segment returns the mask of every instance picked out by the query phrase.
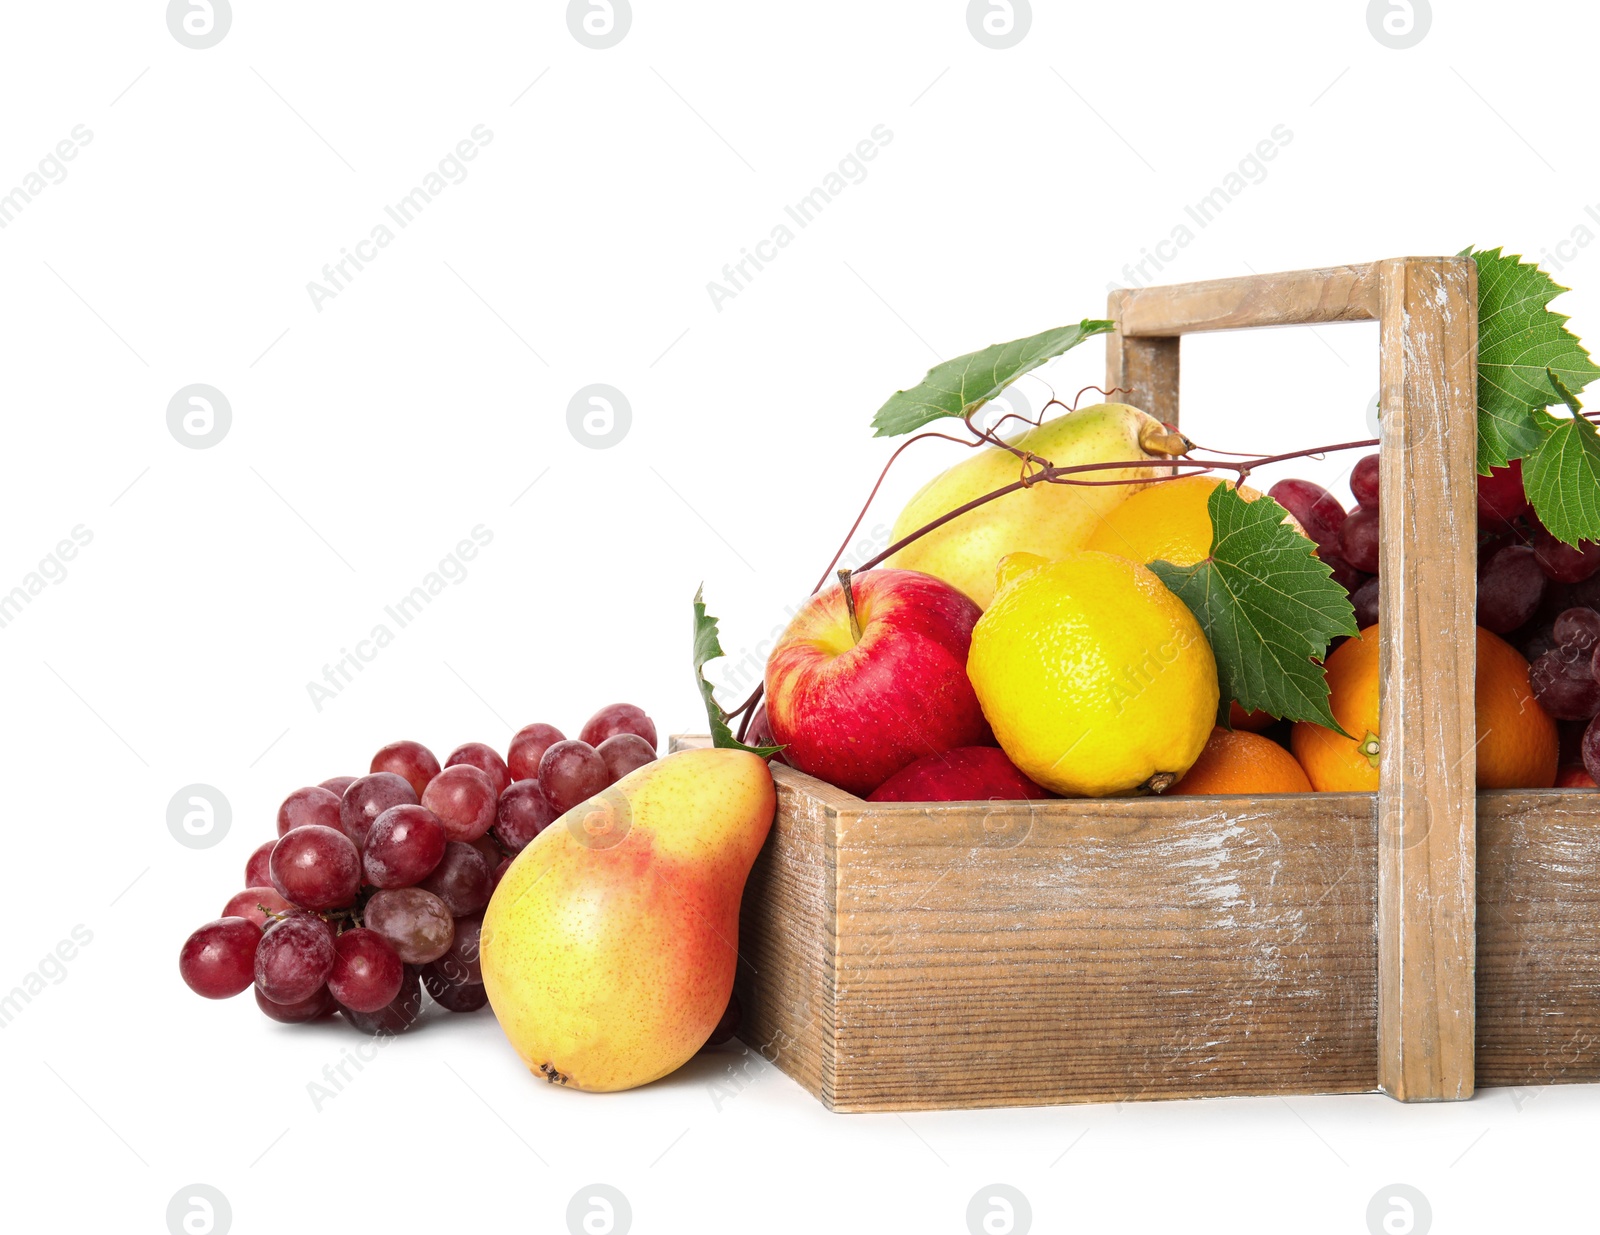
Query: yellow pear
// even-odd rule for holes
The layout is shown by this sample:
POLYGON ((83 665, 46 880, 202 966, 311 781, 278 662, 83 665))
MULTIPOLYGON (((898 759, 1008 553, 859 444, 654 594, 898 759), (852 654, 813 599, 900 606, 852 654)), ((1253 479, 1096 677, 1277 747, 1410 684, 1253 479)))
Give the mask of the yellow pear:
POLYGON ((550 824, 511 864, 484 914, 481 949, 483 980, 490 1003, 512 1045, 535 1075, 552 1083, 589 1091, 615 1091, 643 1085, 676 1070, 704 1044, 728 1004, 736 965, 739 907, 744 884, 774 818, 775 790, 767 764, 755 755, 734 749, 683 751, 643 766, 550 824))
MULTIPOLYGON (((1128 497, 1136 485, 1037 483, 963 514, 891 556, 886 565, 928 573, 955 585, 985 609, 995 595, 996 566, 1005 555, 1022 550, 1051 560, 1083 547, 1105 514, 1128 497)), ((1063 414, 1008 440, 1013 447, 1060 466, 1105 462, 1168 459, 1188 449, 1188 442, 1149 415, 1127 404, 1107 403, 1063 414)), ((988 446, 939 475, 914 496, 894 523, 891 543, 935 519, 1021 477, 1024 463, 1014 454, 998 446, 988 446)), ((1085 473, 1081 479, 1097 481, 1137 480, 1158 474, 1153 466, 1138 466, 1085 473)))

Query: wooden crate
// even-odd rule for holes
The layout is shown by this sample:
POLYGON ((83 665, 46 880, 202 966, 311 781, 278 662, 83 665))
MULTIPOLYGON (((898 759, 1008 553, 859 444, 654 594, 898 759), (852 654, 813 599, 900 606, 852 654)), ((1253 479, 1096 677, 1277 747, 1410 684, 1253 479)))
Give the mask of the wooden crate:
POLYGON ((901 1110, 1230 1095, 1383 1091, 1406 1101, 1470 1098, 1476 1086, 1600 1080, 1600 796, 1577 791, 1474 793, 1476 266, 1469 258, 1416 258, 1112 294, 1107 385, 1164 421, 1178 422, 1179 336, 1195 331, 1377 319, 1385 443, 1382 467, 1382 763, 1379 793, 934 804, 871 804, 788 767, 776 766, 778 817, 743 897, 737 989, 746 1014, 740 1036, 835 1111, 901 1110))

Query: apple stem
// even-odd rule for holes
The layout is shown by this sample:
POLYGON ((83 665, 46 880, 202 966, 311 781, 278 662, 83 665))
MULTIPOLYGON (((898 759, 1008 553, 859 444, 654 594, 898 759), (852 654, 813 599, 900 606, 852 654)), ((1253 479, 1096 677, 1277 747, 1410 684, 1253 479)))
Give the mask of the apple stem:
POLYGON ((859 645, 862 636, 862 632, 858 618, 852 583, 852 571, 848 568, 841 568, 837 572, 841 585, 853 641, 859 645))

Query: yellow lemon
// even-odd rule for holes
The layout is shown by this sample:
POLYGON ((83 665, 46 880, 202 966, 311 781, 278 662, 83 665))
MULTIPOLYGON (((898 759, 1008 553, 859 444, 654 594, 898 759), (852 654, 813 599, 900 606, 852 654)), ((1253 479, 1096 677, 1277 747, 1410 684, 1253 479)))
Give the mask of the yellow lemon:
POLYGON ((1201 628, 1189 609, 1148 568, 1120 556, 1083 550, 1025 570, 1002 571, 1002 588, 973 631, 967 673, 1004 753, 1028 776, 1059 794, 1091 797, 1165 789, 1189 770, 1204 749, 1216 720, 1219 692, 1215 658, 1201 628))
MULTIPOLYGON (((1180 566, 1190 566, 1209 557, 1214 534, 1207 502, 1218 484, 1233 484, 1210 476, 1188 476, 1141 485, 1123 502, 1101 515, 1084 548, 1118 555, 1140 563, 1162 560, 1180 566)), ((1237 489, 1245 502, 1257 500, 1262 494, 1247 485, 1237 489)))

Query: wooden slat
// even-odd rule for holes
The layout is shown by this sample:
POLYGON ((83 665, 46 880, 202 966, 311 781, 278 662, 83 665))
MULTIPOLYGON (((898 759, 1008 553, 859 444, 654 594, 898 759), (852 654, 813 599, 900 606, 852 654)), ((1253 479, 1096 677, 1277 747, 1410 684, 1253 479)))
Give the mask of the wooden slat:
POLYGON ((802 806, 800 774, 779 766, 781 832, 760 858, 746 894, 740 948, 761 975, 740 989, 756 1016, 741 1037, 759 1047, 778 1030, 798 1038, 796 1007, 832 1009, 819 1044, 775 1055, 777 1064, 832 1108, 843 1111, 995 1106, 1272 1092, 1372 1091, 1376 1086, 1375 825, 1373 795, 919 806, 862 804, 856 811, 802 806), (820 941, 797 928, 822 914, 831 859, 836 926, 820 941), (817 821, 820 809, 838 830, 833 850, 794 842, 817 821), (832 954, 819 968, 795 952, 821 944, 832 954))
POLYGON ((860 800, 789 767, 773 764, 779 805, 770 836, 747 882, 741 904, 739 956, 734 987, 744 1013, 738 1036, 828 1104, 835 1075, 833 973, 835 946, 834 845, 837 812, 832 801, 838 794, 858 804, 860 800))
MULTIPOLYGON (((1179 409, 1180 342, 1177 337, 1142 339, 1129 338, 1119 331, 1107 336, 1107 375, 1105 385, 1109 401, 1128 403, 1173 426, 1178 425, 1179 409)), ((1108 319, 1120 321, 1126 291, 1112 292, 1108 300, 1108 319)))
POLYGON ((1114 315, 1125 338, 1166 337, 1189 333, 1259 327, 1373 320, 1379 316, 1378 287, 1374 265, 1360 265, 1261 275, 1121 291, 1120 312, 1114 315))
POLYGON ((1391 1095, 1406 1101, 1464 1098, 1473 1092, 1475 772, 1474 745, 1476 485, 1476 264, 1469 258, 1405 258, 1381 262, 1380 387, 1384 442, 1381 454, 1381 747, 1378 945, 1380 1007, 1380 1084, 1391 1095))
POLYGON ((1525 791, 1481 794, 1478 801, 1477 1044, 1476 1073, 1479 1086, 1524 1086, 1600 1081, 1600 881, 1600 793, 1577 791, 1525 791))

